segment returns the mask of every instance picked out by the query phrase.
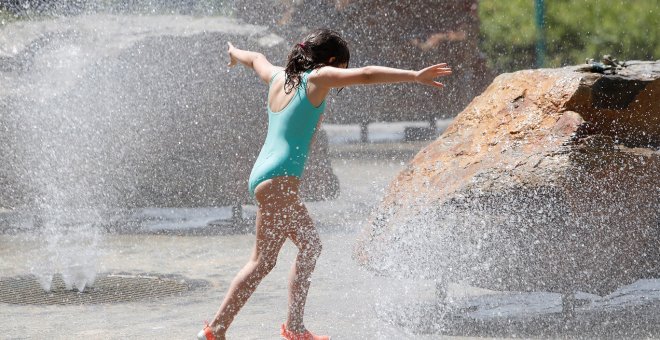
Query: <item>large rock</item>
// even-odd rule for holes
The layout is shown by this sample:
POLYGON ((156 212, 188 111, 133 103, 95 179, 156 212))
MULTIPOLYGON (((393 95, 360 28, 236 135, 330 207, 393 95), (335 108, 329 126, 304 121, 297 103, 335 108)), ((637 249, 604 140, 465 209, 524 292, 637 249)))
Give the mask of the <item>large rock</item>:
MULTIPOLYGON (((167 206, 174 207, 211 206, 253 202, 247 191, 247 183, 251 167, 265 138, 266 126, 266 87, 246 68, 227 69, 226 41, 234 41, 241 47, 259 50, 271 56, 284 56, 289 44, 263 27, 250 25, 224 18, 200 18, 167 16, 91 15, 50 20, 17 22, 4 27, 0 39, 1 74, 0 103, 0 206, 10 207, 35 204, 45 206, 98 206, 105 207, 167 206)), ((332 198, 338 194, 338 182, 331 169, 327 151, 327 139, 322 132, 312 151, 303 187, 303 194, 308 199, 332 198)))
POLYGON ((298 1, 269 0, 263 1, 235 0, 236 15, 251 23, 266 24, 281 35, 294 42, 299 40, 311 29, 326 27, 339 31, 346 39, 351 51, 351 67, 358 67, 372 64, 411 69, 419 69, 435 63, 446 62, 452 66, 454 73, 442 81, 447 85, 441 92, 412 84, 403 84, 349 88, 337 95, 331 94, 328 121, 342 123, 358 123, 378 121, 394 121, 427 120, 445 116, 453 116, 466 106, 472 98, 481 92, 494 76, 487 68, 485 59, 478 49, 479 35, 478 0, 451 0, 439 1, 401 0, 396 2, 384 0, 320 0, 298 1))
POLYGON ((521 71, 498 76, 483 94, 474 99, 437 140, 419 152, 391 184, 385 197, 358 243, 357 257, 367 267, 386 274, 465 282, 492 289, 558 291, 579 290, 603 294, 641 278, 660 275, 660 107, 660 62, 629 62, 627 66, 614 75, 584 72, 581 67, 521 71))

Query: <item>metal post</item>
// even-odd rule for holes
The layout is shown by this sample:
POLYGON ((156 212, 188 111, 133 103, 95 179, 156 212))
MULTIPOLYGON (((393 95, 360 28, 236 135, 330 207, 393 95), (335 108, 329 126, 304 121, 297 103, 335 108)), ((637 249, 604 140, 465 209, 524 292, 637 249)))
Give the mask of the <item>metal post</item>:
POLYGON ((360 123, 360 140, 362 143, 366 143, 369 141, 368 134, 368 122, 364 121, 360 123))
POLYGON ((535 0, 535 13, 536 35, 536 67, 539 68, 543 67, 545 62, 546 47, 545 30, 545 7, 544 0, 535 0))
POLYGON ((435 282, 435 290, 436 304, 439 305, 446 305, 447 301, 447 290, 448 288, 445 281, 441 279, 435 282))
POLYGON ((235 203, 232 207, 232 227, 237 230, 243 228, 245 223, 243 219, 243 213, 242 204, 240 203, 235 203))
POLYGON ((575 309, 576 305, 576 301, 574 292, 563 292, 562 295, 562 313, 564 320, 571 320, 575 318, 576 314, 575 309))

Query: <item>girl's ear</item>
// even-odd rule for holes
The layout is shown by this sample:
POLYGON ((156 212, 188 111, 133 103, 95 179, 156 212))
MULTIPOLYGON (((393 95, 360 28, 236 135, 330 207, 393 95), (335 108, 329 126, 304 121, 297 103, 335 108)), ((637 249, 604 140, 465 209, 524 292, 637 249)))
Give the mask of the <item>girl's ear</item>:
POLYGON ((336 59, 336 57, 331 57, 328 61, 328 65, 333 65, 335 63, 336 59))

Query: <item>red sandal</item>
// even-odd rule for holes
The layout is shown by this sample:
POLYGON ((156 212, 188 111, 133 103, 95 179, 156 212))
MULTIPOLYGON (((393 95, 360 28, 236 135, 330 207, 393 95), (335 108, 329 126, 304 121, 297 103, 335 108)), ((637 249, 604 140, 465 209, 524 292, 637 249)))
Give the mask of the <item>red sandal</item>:
POLYGON ((281 335, 284 339, 289 340, 330 340, 330 336, 319 336, 314 334, 307 330, 302 333, 294 333, 286 329, 286 325, 282 323, 281 330, 281 335))
POLYGON ((200 340, 217 340, 213 332, 208 323, 209 322, 205 322, 205 326, 203 330, 200 331, 197 335, 197 339, 200 340))

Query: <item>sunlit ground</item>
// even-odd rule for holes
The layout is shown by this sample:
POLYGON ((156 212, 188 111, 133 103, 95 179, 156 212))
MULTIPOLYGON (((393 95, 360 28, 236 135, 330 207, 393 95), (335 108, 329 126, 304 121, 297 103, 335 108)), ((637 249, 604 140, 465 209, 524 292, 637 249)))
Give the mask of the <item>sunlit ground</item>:
MULTIPOLYGON (((118 272, 176 274, 192 279, 202 279, 210 281, 213 288, 178 297, 166 298, 151 302, 76 306, 27 306, 5 305, 0 310, 0 323, 6 337, 13 338, 73 338, 80 337, 105 338, 161 338, 180 339, 193 337, 201 327, 203 321, 212 317, 218 306, 228 283, 248 258, 254 239, 254 235, 211 236, 106 235, 99 250, 101 272, 118 272)), ((418 292, 412 292, 415 286, 432 293, 432 286, 426 287, 429 283, 399 283, 387 278, 377 278, 357 266, 351 257, 354 240, 370 209, 377 201, 389 179, 402 167, 400 160, 344 160, 334 159, 333 166, 342 183, 342 195, 337 201, 309 203, 309 209, 321 229, 324 243, 324 252, 316 270, 307 308, 307 326, 316 331, 333 335, 335 339, 366 338, 375 335, 379 338, 406 338, 405 334, 400 330, 379 320, 376 314, 380 303, 409 292, 416 299, 418 292)), ((243 339, 278 339, 279 324, 286 318, 286 287, 287 273, 294 256, 294 248, 287 242, 276 268, 264 281, 237 318, 229 334, 230 338, 243 339)), ((3 276, 25 275, 33 246, 21 235, 0 235, 0 270, 3 276)))
MULTIPOLYGON (((435 284, 429 281, 396 279, 375 276, 359 267, 351 257, 355 239, 389 182, 404 165, 413 148, 421 148, 426 142, 387 144, 332 144, 330 153, 350 155, 342 158, 333 158, 333 168, 342 185, 340 198, 334 201, 309 203, 308 207, 320 230, 324 244, 324 251, 315 273, 307 307, 306 325, 316 332, 333 335, 333 339, 435 339, 453 336, 535 337, 539 336, 600 337, 609 329, 613 334, 647 337, 657 336, 660 317, 660 282, 652 280, 641 281, 603 298, 578 293, 582 305, 573 324, 562 320, 559 294, 544 293, 518 294, 493 292, 458 284, 451 284, 446 307, 435 305, 435 284), (392 157, 368 157, 369 152, 385 148, 400 150, 392 157)), ((248 258, 254 239, 254 235, 192 236, 117 234, 105 236, 98 250, 100 272, 171 274, 208 281, 211 287, 178 296, 128 303, 64 306, 1 305, 0 323, 4 338, 49 338, 64 339, 84 337, 105 339, 148 338, 177 339, 193 338, 205 321, 212 318, 231 279, 248 258)), ((286 318, 287 273, 295 254, 292 244, 286 243, 276 268, 263 282, 236 319, 228 335, 230 339, 277 339, 279 326, 286 318)), ((35 255, 33 240, 20 233, 13 235, 0 235, 0 271, 4 277, 24 275, 29 272, 27 265, 35 255)), ((348 138, 355 135, 349 128, 343 132, 348 138)), ((254 208, 246 207, 246 214, 253 214, 254 208)))

